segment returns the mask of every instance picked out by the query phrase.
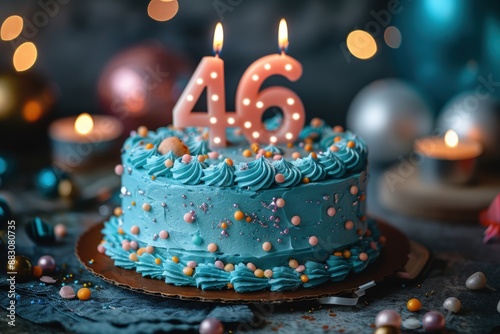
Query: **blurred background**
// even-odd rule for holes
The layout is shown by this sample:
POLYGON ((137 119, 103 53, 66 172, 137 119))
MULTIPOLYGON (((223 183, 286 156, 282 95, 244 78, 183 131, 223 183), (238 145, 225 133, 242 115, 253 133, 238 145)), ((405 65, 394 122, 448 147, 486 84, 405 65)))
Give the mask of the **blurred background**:
POLYGON ((394 161, 399 154, 407 154, 415 138, 444 128, 455 127, 460 136, 476 136, 490 147, 498 141, 498 114, 495 100, 500 94, 500 5, 494 0, 477 2, 470 0, 388 0, 366 1, 358 0, 318 1, 260 0, 199 0, 169 1, 95 0, 79 1, 63 0, 15 1, 1 0, 0 19, 3 23, 0 53, 0 147, 33 150, 33 145, 26 141, 26 131, 42 145, 47 139, 47 127, 53 119, 84 112, 110 114, 122 119, 128 131, 142 123, 152 123, 156 126, 170 124, 172 107, 200 59, 212 53, 213 28, 218 20, 224 24, 225 39, 222 56, 225 61, 227 109, 234 110, 234 97, 240 77, 252 62, 265 55, 278 52, 277 38, 278 22, 283 16, 288 22, 290 44, 287 53, 303 63, 304 73, 298 83, 283 82, 300 96, 305 106, 308 119, 321 116, 330 124, 347 125, 373 144, 371 160, 385 162, 394 161), (452 117, 442 117, 447 109, 452 117), (468 117, 454 117, 468 112, 468 117))

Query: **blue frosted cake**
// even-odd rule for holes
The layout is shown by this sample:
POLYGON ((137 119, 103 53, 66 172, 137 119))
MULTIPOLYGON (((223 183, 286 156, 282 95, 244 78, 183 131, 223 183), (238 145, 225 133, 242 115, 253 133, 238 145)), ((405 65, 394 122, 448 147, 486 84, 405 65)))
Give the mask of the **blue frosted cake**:
POLYGON ((197 287, 203 289, 232 289, 243 292, 267 289, 279 291, 311 287, 327 282, 341 281, 363 270, 379 256, 381 241, 375 223, 366 218, 365 207, 367 175, 367 149, 365 143, 351 132, 329 127, 317 119, 302 130, 300 142, 283 146, 249 144, 234 134, 229 139, 232 145, 220 150, 210 150, 203 129, 191 128, 181 130, 163 127, 153 132, 141 127, 125 141, 122 152, 122 164, 115 167, 122 180, 122 205, 106 223, 103 231, 104 239, 99 248, 120 267, 135 270, 145 276, 163 280, 168 284, 197 287))

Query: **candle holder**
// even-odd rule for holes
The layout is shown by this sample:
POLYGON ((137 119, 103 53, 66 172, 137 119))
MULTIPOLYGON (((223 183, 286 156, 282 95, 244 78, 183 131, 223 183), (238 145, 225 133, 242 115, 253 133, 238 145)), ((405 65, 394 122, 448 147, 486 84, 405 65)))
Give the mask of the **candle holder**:
POLYGON ((437 137, 429 137, 420 139, 415 142, 415 151, 420 158, 419 174, 423 182, 434 184, 464 184, 469 183, 474 180, 477 162, 477 158, 482 154, 482 146, 477 142, 468 140, 459 142, 458 137, 454 131, 450 130, 446 134, 444 139, 437 137))
POLYGON ((115 151, 118 144, 118 140, 123 132, 123 127, 120 121, 114 117, 100 115, 91 117, 87 114, 83 114, 78 117, 68 117, 54 121, 50 126, 49 131, 49 135, 51 142, 53 162, 61 168, 74 170, 88 167, 94 163, 108 158, 110 154, 115 151))

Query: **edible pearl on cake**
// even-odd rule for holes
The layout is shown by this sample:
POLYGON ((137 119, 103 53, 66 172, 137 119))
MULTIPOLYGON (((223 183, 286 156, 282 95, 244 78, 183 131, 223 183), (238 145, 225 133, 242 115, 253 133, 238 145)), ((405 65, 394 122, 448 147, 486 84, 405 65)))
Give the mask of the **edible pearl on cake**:
POLYGON ((142 205, 142 209, 145 211, 150 211, 151 209, 151 205, 148 203, 143 203, 142 205))
POLYGON ((313 236, 309 237, 308 241, 311 246, 316 246, 318 243, 318 238, 316 236, 313 236))
POLYGON ((174 161, 171 159, 166 159, 164 163, 164 164, 166 168, 170 168, 174 165, 174 161))
POLYGON ((234 269, 234 265, 229 263, 224 266, 224 271, 229 272, 233 271, 234 269))
POLYGON ((261 269, 257 269, 254 271, 254 275, 259 278, 265 277, 264 276, 264 271, 261 269))
POLYGON ((192 158, 192 156, 188 154, 184 154, 182 157, 182 162, 186 164, 190 163, 192 158))
POLYGON ((216 267, 220 269, 224 269, 224 263, 222 261, 218 260, 216 260, 214 264, 215 266, 216 267))
POLYGON ((296 269, 295 267, 295 271, 300 273, 304 271, 305 270, 305 266, 303 265, 298 265, 296 269))
POLYGON ((344 225, 344 226, 346 230, 350 230, 354 227, 354 223, 351 221, 346 221, 344 225))
POLYGON ((283 174, 278 173, 278 174, 275 175, 275 179, 276 183, 283 183, 285 180, 285 178, 283 174))
POLYGON ((129 243, 130 247, 131 248, 135 250, 137 250, 139 246, 138 245, 137 241, 134 240, 129 243))
POLYGON ((133 234, 139 234, 140 228, 139 230, 139 226, 135 225, 134 225, 130 228, 130 232, 133 234))
POLYGON ((211 243, 207 246, 207 250, 212 253, 217 251, 218 247, 215 243, 211 243))
POLYGON ((264 242, 262 245, 262 249, 267 252, 271 250, 272 246, 273 245, 269 242, 264 242))
POLYGON ((273 274, 273 271, 270 269, 268 269, 264 271, 264 276, 267 278, 272 278, 273 274))
POLYGON ((128 252, 131 248, 130 242, 127 241, 127 242, 122 243, 122 249, 128 252))
POLYGON ((187 267, 189 267, 193 269, 196 268, 197 264, 197 262, 193 261, 188 261, 187 263, 187 267))
POLYGON ((119 164, 117 164, 114 169, 115 174, 119 176, 123 175, 124 169, 123 165, 119 164))
POLYGON ((257 269, 255 265, 254 264, 249 262, 248 264, 247 262, 247 268, 251 270, 251 271, 255 271, 257 269))
POLYGON ((184 215, 184 221, 187 223, 192 223, 194 221, 194 217, 192 213, 189 212, 184 215))
POLYGON ((365 253, 363 252, 359 254, 358 258, 362 261, 364 262, 364 261, 368 260, 368 255, 365 253))
POLYGON ((293 259, 291 259, 288 264, 289 264, 289 267, 293 269, 296 269, 298 266, 299 265, 297 260, 293 259))
POLYGON ((150 245, 149 245, 145 248, 145 252, 149 254, 155 253, 154 252, 154 247, 150 245))
POLYGON ((333 207, 329 207, 327 210, 327 212, 328 216, 332 217, 335 216, 336 212, 336 209, 333 207))
POLYGON ((244 213, 241 211, 236 211, 234 214, 234 218, 237 220, 242 220, 244 217, 244 213))
POLYGON ((158 236, 162 239, 167 239, 169 237, 169 233, 167 231, 163 230, 161 230, 158 235, 160 235, 158 236))
POLYGON ((358 194, 359 190, 357 186, 353 185, 352 187, 351 185, 350 192, 353 196, 354 195, 358 194))
POLYGON ((276 199, 276 206, 280 208, 283 208, 285 205, 285 200, 281 198, 277 198, 279 199, 276 199))
POLYGON ((296 215, 297 216, 293 216, 291 219, 291 221, 292 225, 296 226, 300 225, 301 221, 301 218, 300 217, 296 215))
POLYGON ((183 269, 183 273, 187 276, 192 276, 193 272, 193 268, 188 267, 184 267, 183 269))
POLYGON ((135 262, 139 261, 138 260, 138 257, 136 253, 133 253, 129 254, 129 260, 135 262))

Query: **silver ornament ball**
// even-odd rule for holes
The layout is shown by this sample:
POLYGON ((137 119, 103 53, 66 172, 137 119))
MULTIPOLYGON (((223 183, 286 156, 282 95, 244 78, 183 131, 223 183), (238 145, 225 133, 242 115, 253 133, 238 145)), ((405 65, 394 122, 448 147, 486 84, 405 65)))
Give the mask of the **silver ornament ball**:
POLYGON ((410 153, 413 148, 414 140, 430 133, 432 128, 432 114, 429 106, 421 94, 409 84, 401 80, 395 79, 385 79, 376 81, 363 88, 355 97, 348 111, 347 118, 347 124, 348 128, 358 134, 368 143, 369 152, 369 161, 373 163, 385 163, 396 161, 399 156, 404 156, 410 153))
POLYGON ((483 95, 473 91, 459 94, 450 100, 443 108, 438 118, 437 125, 440 131, 444 133, 446 130, 451 129, 458 133, 459 138, 464 138, 476 140, 482 143, 484 150, 481 160, 485 162, 496 162, 500 161, 500 128, 500 112, 499 101, 489 95, 483 95))

